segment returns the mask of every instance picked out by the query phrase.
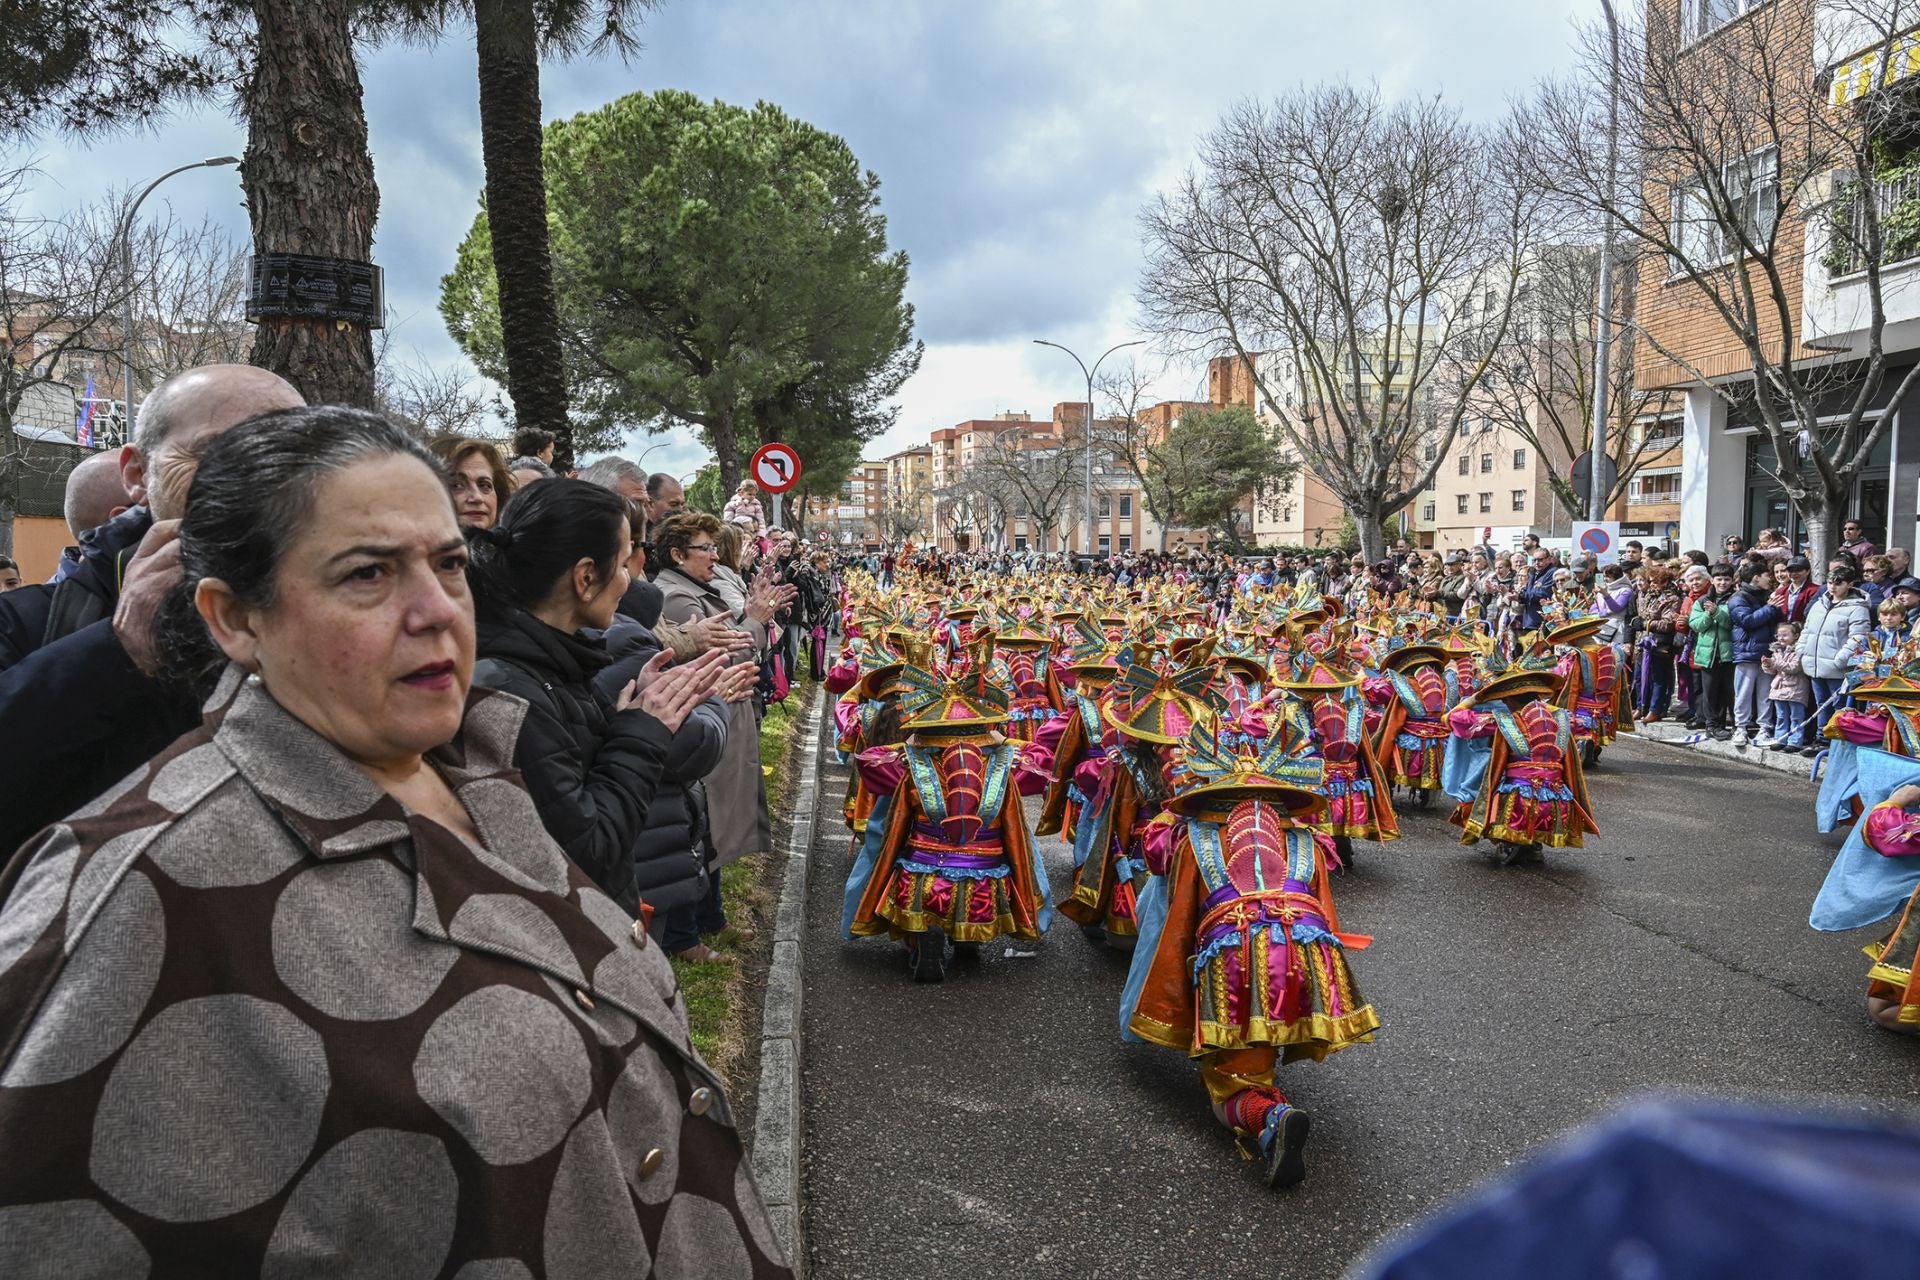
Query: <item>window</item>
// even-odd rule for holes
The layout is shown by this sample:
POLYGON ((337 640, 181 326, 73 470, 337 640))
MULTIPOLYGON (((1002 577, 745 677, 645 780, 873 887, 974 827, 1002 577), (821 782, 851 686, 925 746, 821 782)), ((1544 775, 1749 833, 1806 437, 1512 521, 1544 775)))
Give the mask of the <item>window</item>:
POLYGON ((1468 455, 1463 452, 1458 459, 1458 475, 1465 476, 1470 473, 1470 459, 1468 455))
POLYGON ((1690 41, 1699 39, 1726 25, 1746 12, 1760 7, 1768 0, 1682 0, 1681 18, 1683 39, 1690 41))
POLYGON ((1778 216, 1779 192, 1778 155, 1774 148, 1765 148, 1725 164, 1721 176, 1726 202, 1725 210, 1717 210, 1707 190, 1699 184, 1678 185, 1672 194, 1670 235, 1680 255, 1669 258, 1670 275, 1682 275, 1690 264, 1696 268, 1717 265, 1733 257, 1742 239, 1764 245, 1771 238, 1778 216))
POLYGON ((1516 512, 1526 511, 1526 489, 1513 489, 1511 493, 1511 509, 1516 512))
POLYGON ((1104 557, 1110 553, 1111 538, 1105 534, 1098 537, 1097 545, 1098 553, 1104 557))
POLYGON ((1643 435, 1643 445, 1650 449, 1659 449, 1681 444, 1684 432, 1682 417, 1674 416, 1646 420, 1639 424, 1643 435))
POLYGON ((1483 473, 1491 473, 1494 468, 1494 463, 1493 454, 1489 452, 1481 454, 1480 465, 1480 471, 1483 473))
POLYGON ((1014 550, 1017 552, 1025 552, 1028 548, 1028 539, 1026 534, 1016 534, 1014 541, 1014 550))
POLYGON ((1111 517, 1111 495, 1101 494, 1098 500, 1097 506, 1099 518, 1106 519, 1111 517))
POLYGON ((1429 502, 1422 506, 1422 520, 1431 523, 1435 518, 1435 503, 1429 502))
POLYGON ((1517 470, 1525 469, 1527 465, 1527 452, 1525 448, 1517 448, 1513 450, 1512 461, 1513 468, 1517 470))
POLYGON ((1465 494, 1459 494, 1457 497, 1457 514, 1467 514, 1469 505, 1469 497, 1465 494))
POLYGON ((1492 494, 1489 492, 1481 492, 1478 496, 1478 510, 1482 513, 1490 513, 1492 509, 1492 494))
POLYGON ((1133 499, 1131 494, 1120 496, 1118 514, 1121 519, 1131 519, 1133 512, 1133 499))
POLYGON ((1423 458, 1424 461, 1433 461, 1438 455, 1438 444, 1430 441, 1425 446, 1423 458))
POLYGON ((1631 478, 1628 485, 1628 502, 1630 506, 1675 503, 1680 500, 1680 467, 1665 468, 1650 468, 1631 478))
POLYGON ((1132 539, 1130 535, 1121 535, 1119 539, 1119 549, 1122 554, 1130 553, 1132 550, 1132 539))

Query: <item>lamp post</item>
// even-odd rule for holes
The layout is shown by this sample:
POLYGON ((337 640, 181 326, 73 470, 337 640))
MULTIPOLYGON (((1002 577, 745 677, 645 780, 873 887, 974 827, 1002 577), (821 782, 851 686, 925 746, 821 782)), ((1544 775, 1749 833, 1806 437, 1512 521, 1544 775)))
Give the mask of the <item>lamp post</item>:
POLYGON ((166 180, 188 170, 205 167, 221 167, 240 164, 240 158, 233 156, 216 156, 174 168, 148 183, 130 205, 122 227, 121 238, 124 289, 123 328, 123 387, 125 410, 125 438, 122 443, 132 443, 135 423, 133 358, 134 348, 134 281, 131 239, 138 210, 146 198, 166 180))
POLYGON ((1136 340, 1116 344, 1095 360, 1091 369, 1068 347, 1048 340, 1034 339, 1035 344, 1049 346, 1063 351, 1073 358, 1085 376, 1086 386, 1084 429, 1087 437, 1086 454, 1086 525, 1087 535, 1086 554, 1091 561, 1096 543, 1093 497, 1094 452, 1093 443, 1093 384, 1098 369, 1106 357, 1121 349, 1137 345, 1143 345, 1145 340, 1136 340))

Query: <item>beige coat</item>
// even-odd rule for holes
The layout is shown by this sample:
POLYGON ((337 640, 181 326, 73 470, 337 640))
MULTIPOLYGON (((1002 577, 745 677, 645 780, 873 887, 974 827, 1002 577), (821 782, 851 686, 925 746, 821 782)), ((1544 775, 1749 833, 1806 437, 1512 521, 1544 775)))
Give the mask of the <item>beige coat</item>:
POLYGON ((483 835, 484 850, 411 813, 235 668, 208 704, 207 721, 93 804, 27 845, 0 882, 0 1276, 316 1274, 781 1277, 787 1273, 720 1084, 689 1043, 685 1006, 666 958, 550 841, 509 763, 525 703, 476 689, 460 737, 432 757, 483 835))
MULTIPOLYGON (((731 705, 726 747, 719 764, 704 780, 717 867, 745 855, 772 849, 771 822, 767 807, 759 744, 759 724, 752 700, 731 705)), ((662 618, 682 625, 702 617, 731 616, 731 611, 718 591, 671 568, 662 570, 653 580, 664 596, 662 618)), ((766 625, 745 617, 734 624, 752 635, 754 648, 749 661, 759 663, 768 656, 769 634, 766 625)))

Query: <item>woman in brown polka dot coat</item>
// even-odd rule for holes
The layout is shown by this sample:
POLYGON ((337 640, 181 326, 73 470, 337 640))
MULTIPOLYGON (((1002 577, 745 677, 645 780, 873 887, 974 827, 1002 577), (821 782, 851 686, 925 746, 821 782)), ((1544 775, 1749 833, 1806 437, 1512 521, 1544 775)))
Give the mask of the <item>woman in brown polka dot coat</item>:
POLYGON ((419 449, 374 415, 336 408, 290 411, 235 428, 208 451, 182 533, 187 583, 223 666, 201 728, 19 853, 0 888, 0 1276, 211 1275, 457 1277, 782 1277, 788 1274, 719 1083, 691 1046, 674 975, 656 945, 549 840, 510 762, 525 703, 468 687, 473 643, 462 546, 443 484, 419 449), (249 522, 257 549, 232 545, 249 522))

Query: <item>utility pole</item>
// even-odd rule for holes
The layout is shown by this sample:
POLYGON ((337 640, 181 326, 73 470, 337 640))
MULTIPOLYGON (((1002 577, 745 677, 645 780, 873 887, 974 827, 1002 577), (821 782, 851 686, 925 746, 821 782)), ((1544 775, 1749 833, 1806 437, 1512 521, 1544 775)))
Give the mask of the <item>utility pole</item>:
POLYGON ((125 217, 121 238, 124 296, 122 343, 124 408, 124 437, 121 444, 133 444, 136 423, 134 400, 134 272, 131 241, 137 214, 142 203, 159 185, 177 174, 201 167, 221 167, 240 164, 240 158, 232 156, 218 156, 176 167, 150 182, 132 202, 125 217))
MULTIPOLYGON (((1594 361, 1594 395, 1591 448, 1592 465, 1589 470, 1588 520, 1599 523, 1605 519, 1607 494, 1602 483, 1608 451, 1608 430, 1610 411, 1610 350, 1612 339, 1612 305, 1615 240, 1614 219, 1609 211, 1603 211, 1604 226, 1597 287, 1596 347, 1594 361)), ((1601 0, 1610 40, 1607 158, 1607 198, 1610 205, 1617 193, 1619 93, 1619 30, 1613 0, 1601 0)))
POLYGON ((1085 554, 1091 559, 1096 544, 1093 496, 1094 487, 1093 394, 1094 380, 1098 369, 1106 357, 1123 348, 1144 344, 1144 340, 1136 340, 1117 344, 1106 351, 1095 361, 1091 369, 1070 349, 1061 344, 1036 338, 1035 344, 1057 348, 1065 352, 1076 361, 1085 376, 1086 382, 1085 410, 1086 454, 1085 498, 1086 504, 1086 540, 1085 554))

